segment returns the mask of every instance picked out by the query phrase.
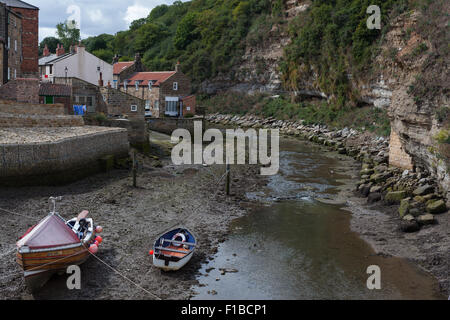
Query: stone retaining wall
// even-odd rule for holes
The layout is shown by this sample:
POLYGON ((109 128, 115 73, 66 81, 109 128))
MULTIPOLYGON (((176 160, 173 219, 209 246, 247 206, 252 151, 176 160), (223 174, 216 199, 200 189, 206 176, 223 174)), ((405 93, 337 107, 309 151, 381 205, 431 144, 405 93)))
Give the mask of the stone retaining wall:
POLYGON ((23 103, 12 101, 0 100, 0 113, 21 114, 50 115, 65 115, 66 113, 63 104, 35 104, 23 103))
POLYGON ((0 144, 0 185, 56 184, 68 182, 93 173, 101 169, 100 158, 113 155, 116 158, 123 158, 128 156, 129 145, 127 137, 127 130, 119 128, 112 128, 109 130, 96 133, 67 138, 54 142, 49 142, 22 144, 0 144))
POLYGON ((48 115, 26 115, 3 113, 0 112, 0 127, 8 128, 15 127, 73 127, 84 126, 84 122, 82 116, 74 116, 58 115, 54 116, 48 115))
MULTIPOLYGON (((149 125, 149 129, 155 131, 171 135, 175 129, 185 129, 189 131, 193 136, 194 132, 194 121, 203 121, 203 119, 204 118, 187 118, 189 119, 183 118, 151 118, 147 120, 149 125)), ((205 127, 203 122, 203 131, 205 127)))

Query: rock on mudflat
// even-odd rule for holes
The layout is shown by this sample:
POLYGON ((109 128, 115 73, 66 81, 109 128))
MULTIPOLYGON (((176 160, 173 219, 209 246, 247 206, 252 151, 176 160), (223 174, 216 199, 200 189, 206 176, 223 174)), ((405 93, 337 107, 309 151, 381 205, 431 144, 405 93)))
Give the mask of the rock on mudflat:
POLYGON ((400 224, 400 230, 404 232, 415 232, 419 230, 420 228, 420 226, 417 221, 413 220, 408 221, 406 220, 402 220, 400 224))
POLYGON ((426 210, 430 213, 435 214, 442 213, 446 211, 447 211, 446 205, 444 201, 442 200, 439 200, 432 202, 427 205, 426 210))
POLYGON ((418 223, 422 225, 427 225, 435 223, 434 216, 431 214, 423 214, 425 215, 420 215, 417 219, 418 223))
POLYGON ((369 194, 367 202, 370 203, 374 203, 379 201, 383 198, 382 197, 381 193, 377 192, 373 193, 371 193, 369 194))
POLYGON ((416 196, 422 196, 433 192, 434 191, 434 187, 427 184, 422 186, 421 186, 414 190, 413 193, 416 196))
POLYGON ((404 199, 406 196, 406 191, 390 191, 392 192, 388 192, 385 197, 385 201, 389 203, 400 203, 402 199, 404 199))

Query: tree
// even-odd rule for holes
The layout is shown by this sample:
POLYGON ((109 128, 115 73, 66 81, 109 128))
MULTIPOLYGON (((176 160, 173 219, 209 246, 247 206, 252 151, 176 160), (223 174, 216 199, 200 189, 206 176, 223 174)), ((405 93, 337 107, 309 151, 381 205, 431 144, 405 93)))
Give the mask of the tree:
MULTIPOLYGON (((69 25, 67 21, 66 22, 57 24, 56 29, 57 27, 57 35, 60 41, 63 45, 66 50, 68 50, 70 46, 78 44, 80 40, 80 30, 81 29, 73 28, 69 25)), ((76 25, 76 21, 73 21, 69 23, 72 25, 76 25)))
POLYGON ((51 53, 55 53, 56 51, 57 45, 61 42, 55 37, 47 37, 43 39, 39 46, 39 53, 40 57, 43 53, 43 50, 45 47, 46 44, 48 48, 51 53))

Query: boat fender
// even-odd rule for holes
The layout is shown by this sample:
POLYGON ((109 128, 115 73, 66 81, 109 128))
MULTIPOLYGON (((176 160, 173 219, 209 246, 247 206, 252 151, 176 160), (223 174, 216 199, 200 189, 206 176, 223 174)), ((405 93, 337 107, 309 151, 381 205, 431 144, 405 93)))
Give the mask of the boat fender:
MULTIPOLYGON (((185 235, 181 233, 179 233, 175 234, 172 238, 172 240, 176 240, 179 237, 181 237, 182 241, 181 239, 181 242, 185 242, 186 241, 186 237, 185 235)), ((178 244, 173 244, 174 246, 181 247, 182 245, 183 244, 176 245, 178 244)))
POLYGON ((98 251, 98 246, 96 244, 92 244, 91 246, 90 244, 89 250, 88 248, 89 252, 91 252, 93 254, 97 253, 98 251))

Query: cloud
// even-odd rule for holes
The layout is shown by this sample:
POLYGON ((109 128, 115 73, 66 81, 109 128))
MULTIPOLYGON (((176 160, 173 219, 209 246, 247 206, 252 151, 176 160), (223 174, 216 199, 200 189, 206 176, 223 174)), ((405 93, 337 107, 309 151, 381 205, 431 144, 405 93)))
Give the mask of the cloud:
POLYGON ((135 20, 142 18, 144 18, 148 16, 152 8, 146 7, 136 3, 132 6, 128 6, 124 19, 128 26, 135 20))
POLYGON ((54 36, 55 27, 59 23, 66 21, 72 14, 66 12, 69 7, 74 5, 80 7, 81 19, 81 32, 82 38, 89 36, 103 34, 101 33, 115 34, 116 32, 128 29, 130 23, 134 20, 148 16, 152 9, 157 6, 163 4, 172 4, 175 0, 98 0, 94 1, 90 0, 27 0, 25 1, 40 8, 39 15, 39 39, 41 42, 45 36, 54 36))

